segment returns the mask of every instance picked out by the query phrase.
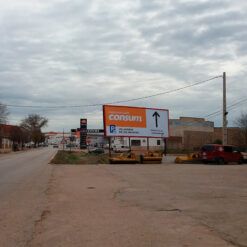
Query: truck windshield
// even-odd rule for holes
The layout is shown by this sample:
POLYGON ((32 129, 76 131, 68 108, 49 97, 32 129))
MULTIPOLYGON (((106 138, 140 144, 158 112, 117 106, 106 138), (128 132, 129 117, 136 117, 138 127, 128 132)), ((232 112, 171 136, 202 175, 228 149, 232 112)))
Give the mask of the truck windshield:
POLYGON ((213 151, 214 150, 214 146, 210 145, 205 145, 200 149, 203 151, 213 151))

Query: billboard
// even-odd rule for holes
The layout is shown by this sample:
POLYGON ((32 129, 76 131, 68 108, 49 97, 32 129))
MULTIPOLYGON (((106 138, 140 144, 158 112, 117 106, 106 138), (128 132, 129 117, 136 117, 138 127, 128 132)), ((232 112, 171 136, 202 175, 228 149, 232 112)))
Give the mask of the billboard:
POLYGON ((115 137, 119 136, 124 137, 144 137, 163 138, 169 136, 169 111, 165 109, 145 108, 138 107, 120 106, 108 105, 104 105, 103 110, 104 128, 105 136, 111 137, 115 137))

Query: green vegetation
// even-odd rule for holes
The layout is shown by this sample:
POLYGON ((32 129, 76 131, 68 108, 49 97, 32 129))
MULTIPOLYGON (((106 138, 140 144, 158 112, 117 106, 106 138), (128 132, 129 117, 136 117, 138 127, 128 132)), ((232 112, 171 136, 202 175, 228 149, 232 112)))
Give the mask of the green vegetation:
POLYGON ((212 143, 215 144, 222 144, 222 140, 218 139, 217 139, 212 143))
POLYGON ((241 132, 239 136, 239 141, 241 144, 241 146, 246 146, 247 144, 247 113, 242 113, 240 117, 238 118, 237 118, 236 122, 235 122, 238 127, 240 128, 241 132))
POLYGON ((83 152, 77 152, 71 151, 73 152, 67 151, 59 150, 53 159, 52 158, 51 164, 77 164, 75 165, 84 164, 104 164, 108 163, 108 155, 106 154, 91 154, 83 152))

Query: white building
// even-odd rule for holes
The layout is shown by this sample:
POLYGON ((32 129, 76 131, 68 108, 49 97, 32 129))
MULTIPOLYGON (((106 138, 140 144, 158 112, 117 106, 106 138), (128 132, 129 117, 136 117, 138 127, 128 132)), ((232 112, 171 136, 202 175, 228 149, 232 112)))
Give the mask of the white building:
POLYGON ((70 133, 56 132, 47 132, 46 134, 45 132, 46 142, 47 144, 52 145, 59 145, 64 143, 65 144, 69 143, 69 141, 70 133))
POLYGON ((161 138, 149 138, 125 137, 112 137, 111 140, 111 145, 113 148, 124 147, 131 147, 132 150, 137 150, 135 151, 144 150, 148 150, 146 149, 155 150, 164 150, 164 140, 161 138))
MULTIPOLYGON (((129 149, 130 145, 132 150, 147 150, 148 148, 151 150, 163 150, 164 148, 164 140, 161 138, 140 138, 134 137, 128 138, 130 137, 111 137, 111 147, 114 148, 118 148, 125 147, 129 149)), ((89 128, 87 135, 87 144, 88 146, 99 147, 107 146, 109 143, 109 138, 104 136, 103 130, 91 132, 89 128)), ((63 140, 64 140, 64 144, 66 144, 70 143, 70 139, 71 133, 55 132, 47 132, 49 133, 45 133, 46 139, 47 144, 52 145, 59 145, 63 144, 63 140)), ((78 130, 77 132, 72 134, 75 138, 74 143, 75 143, 77 147, 79 147, 80 141, 80 133, 78 130)))

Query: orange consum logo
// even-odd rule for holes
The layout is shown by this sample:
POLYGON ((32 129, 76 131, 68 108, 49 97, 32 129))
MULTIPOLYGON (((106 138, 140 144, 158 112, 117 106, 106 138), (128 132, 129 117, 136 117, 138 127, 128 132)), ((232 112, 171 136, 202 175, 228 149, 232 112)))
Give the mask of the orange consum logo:
POLYGON ((109 106, 105 105, 104 107, 104 111, 105 123, 106 126, 115 125, 119 127, 129 127, 142 128, 146 128, 146 110, 143 108, 128 107, 118 106, 109 106))

